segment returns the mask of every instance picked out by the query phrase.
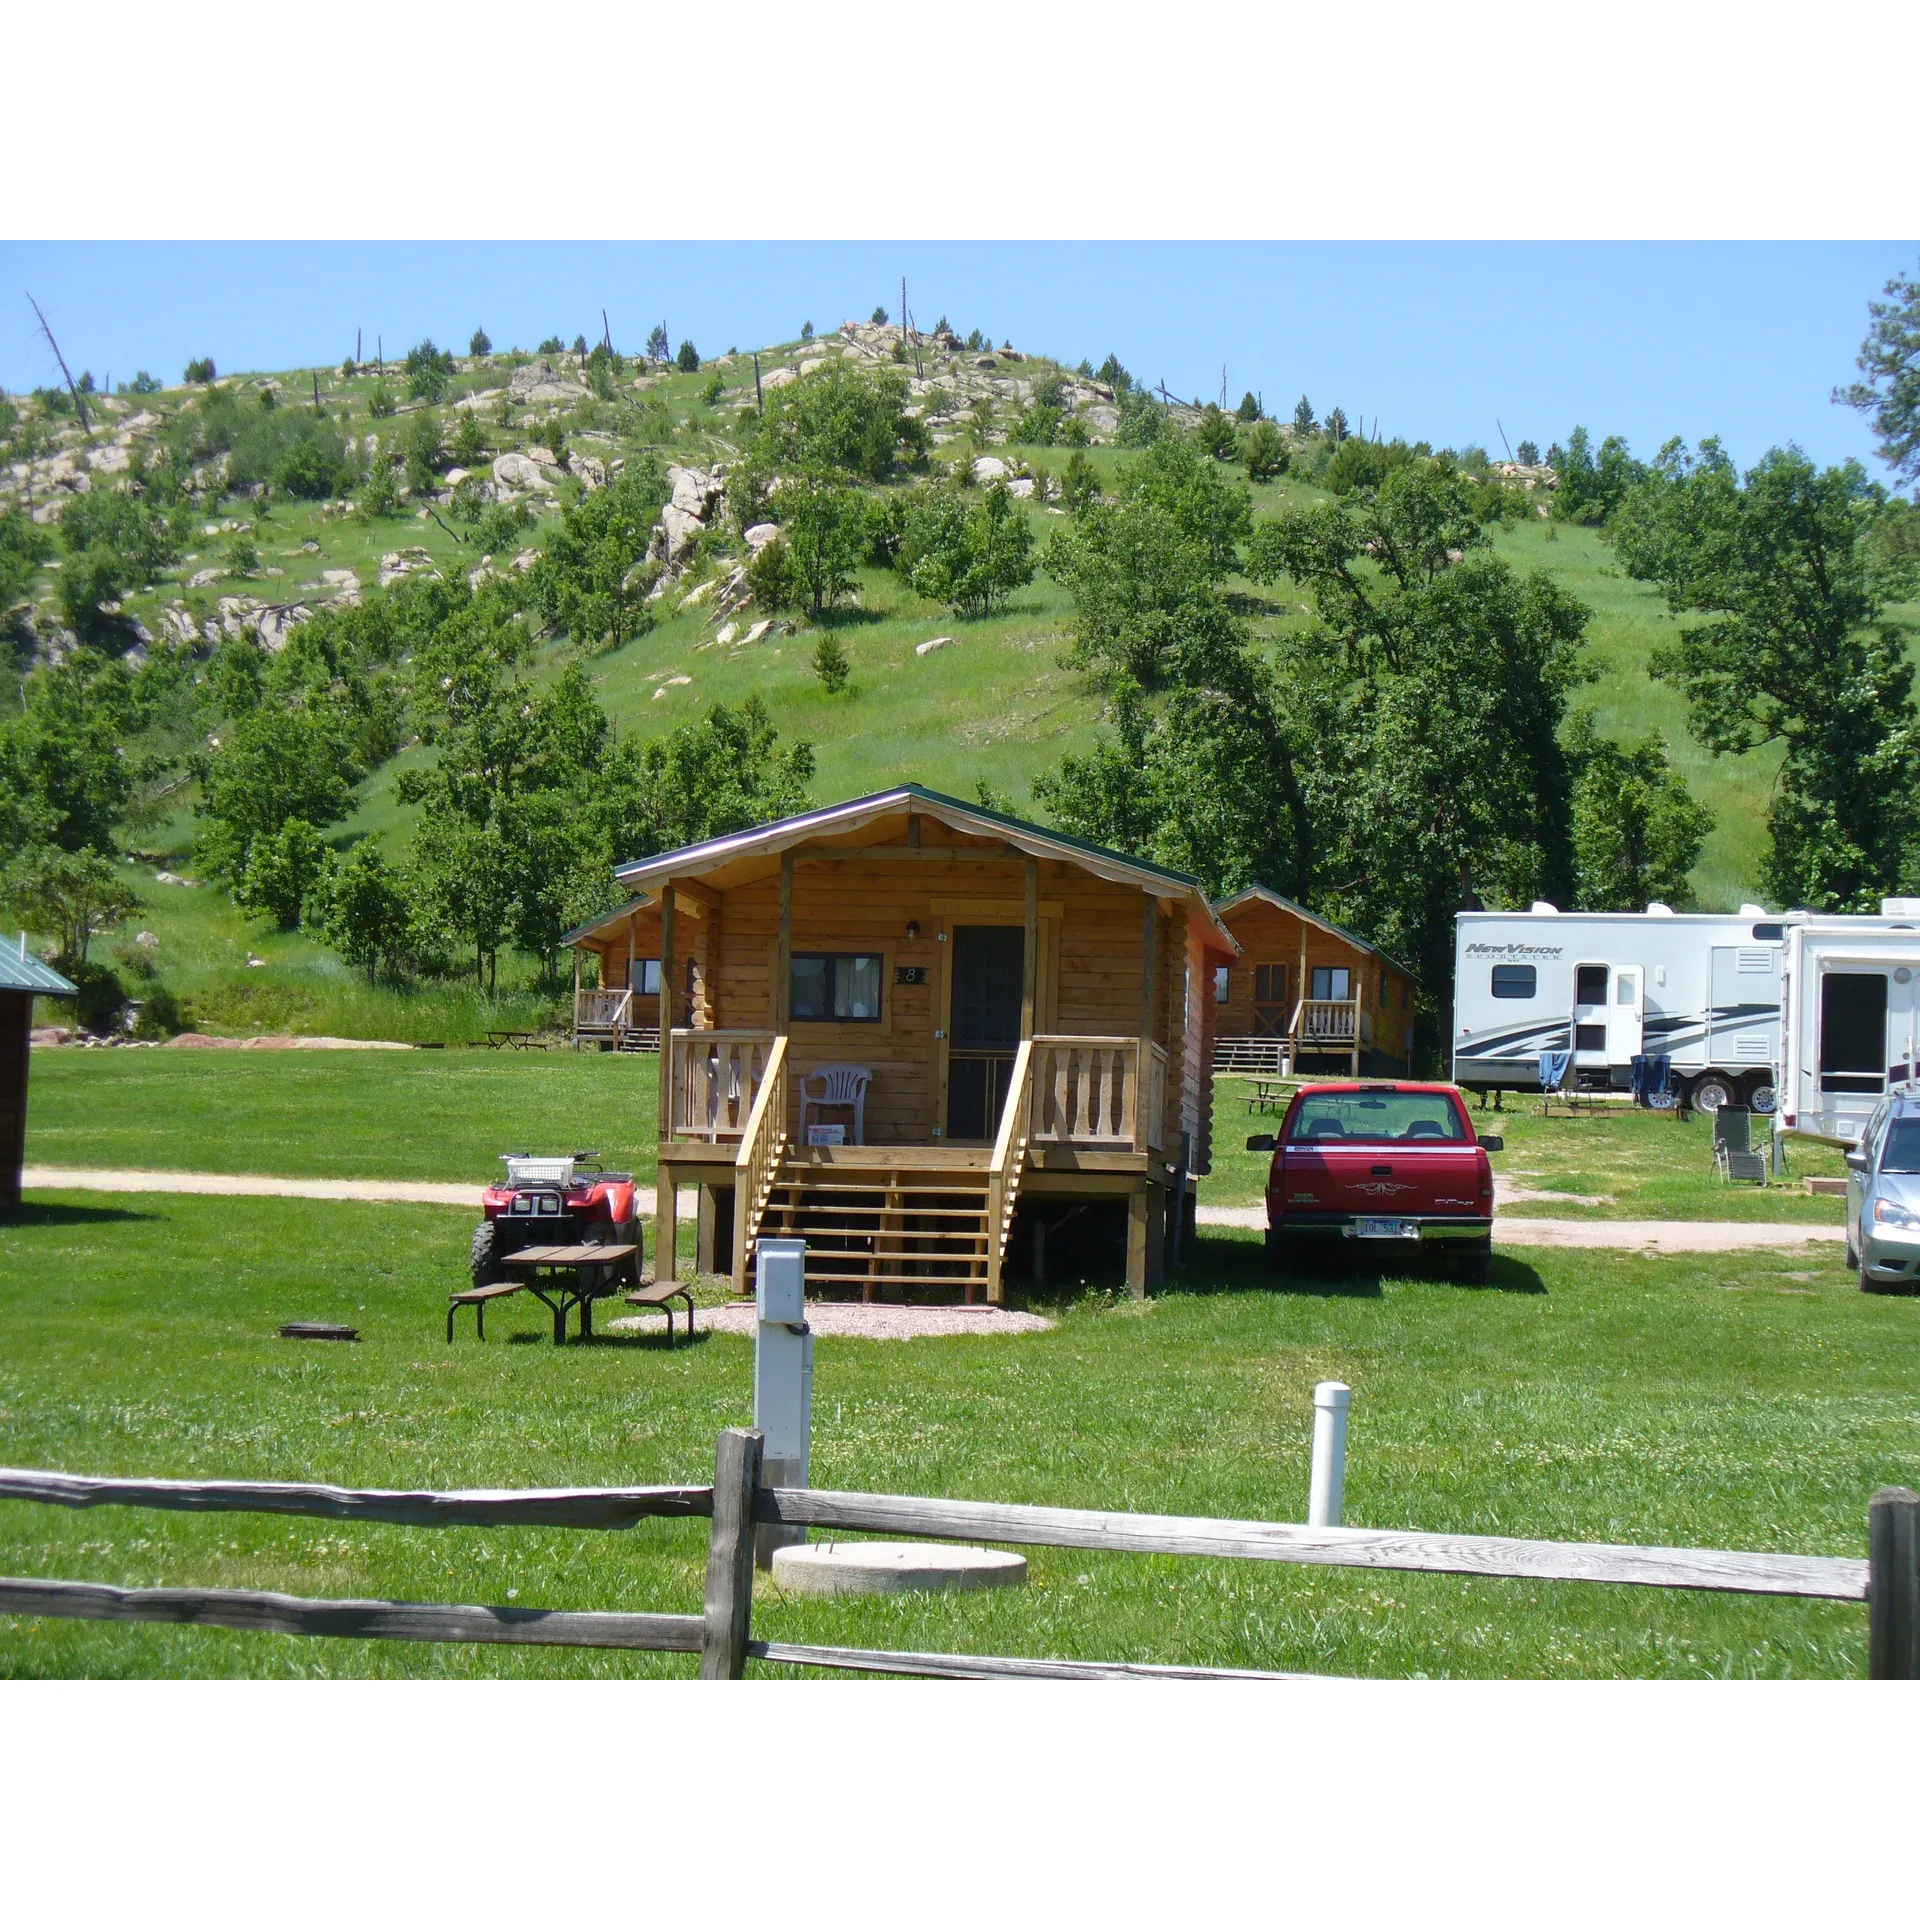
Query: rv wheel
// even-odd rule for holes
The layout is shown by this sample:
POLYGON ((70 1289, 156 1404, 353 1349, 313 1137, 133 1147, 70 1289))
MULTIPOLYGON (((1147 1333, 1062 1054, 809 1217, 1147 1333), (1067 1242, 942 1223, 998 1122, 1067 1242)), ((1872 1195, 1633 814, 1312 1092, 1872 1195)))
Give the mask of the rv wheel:
POLYGON ((1695 1111, 1711 1115, 1732 1104, 1734 1097, 1733 1087, 1725 1077, 1718 1074, 1709 1073, 1702 1076, 1694 1082, 1690 1092, 1690 1104, 1695 1111))
POLYGON ((1759 1115, 1770 1116, 1776 1112, 1778 1103, 1778 1091, 1770 1082, 1752 1087, 1748 1101, 1752 1111, 1759 1115))

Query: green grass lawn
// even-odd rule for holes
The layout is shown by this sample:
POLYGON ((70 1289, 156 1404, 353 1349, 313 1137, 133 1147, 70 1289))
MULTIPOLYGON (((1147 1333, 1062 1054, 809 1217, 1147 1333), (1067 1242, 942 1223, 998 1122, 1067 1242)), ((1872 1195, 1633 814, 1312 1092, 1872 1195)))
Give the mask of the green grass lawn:
POLYGON ((544 1054, 457 1048, 404 1052, 240 1052, 155 1048, 39 1051, 33 1056, 29 1104, 29 1164, 352 1178, 482 1181, 496 1171, 499 1152, 601 1149, 606 1165, 654 1176, 658 1117, 657 1062, 651 1057, 560 1051, 544 1054))
MULTIPOLYGON (((816 1485, 1238 1517, 1304 1517, 1312 1383, 1336 1375, 1355 1388, 1346 1516, 1361 1525, 1861 1555, 1870 1492, 1920 1473, 1920 1306, 1861 1293, 1827 1252, 1700 1259, 1538 1253, 1500 1259, 1489 1289, 1412 1279, 1270 1286, 1250 1237, 1208 1235, 1179 1281, 1144 1306, 1076 1287, 1039 1303, 1060 1321, 1047 1335, 893 1343, 822 1338, 815 1380, 816 1485)), ((443 1340, 444 1292, 462 1272, 467 1219, 445 1209, 48 1193, 0 1232, 0 1459, 74 1472, 326 1480, 364 1486, 610 1484, 707 1478, 717 1430, 751 1416, 751 1343, 713 1334, 669 1353, 658 1337, 614 1336, 556 1351, 537 1303, 495 1309, 488 1342, 443 1340), (282 1343, 274 1329, 289 1318, 346 1319, 362 1330, 356 1346, 282 1343)), ((1864 1670, 1865 1610, 1844 1605, 1036 1550, 1025 1590, 828 1603, 758 1594, 756 1629, 783 1639, 1397 1675, 1854 1675, 1864 1670)), ((698 1611, 706 1527, 661 1521, 624 1534, 401 1529, 266 1517, 61 1510, 0 1504, 0 1564, 9 1574, 141 1585, 231 1585, 335 1596, 698 1611)), ((199 1630, 0 1619, 0 1671, 10 1675, 551 1675, 687 1673, 686 1659, 582 1651, 369 1645, 199 1630)))

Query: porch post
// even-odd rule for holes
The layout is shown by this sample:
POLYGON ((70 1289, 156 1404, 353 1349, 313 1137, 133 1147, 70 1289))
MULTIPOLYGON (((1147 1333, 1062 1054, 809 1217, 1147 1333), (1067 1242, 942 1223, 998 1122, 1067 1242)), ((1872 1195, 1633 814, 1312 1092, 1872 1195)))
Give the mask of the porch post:
POLYGON ((1036 1023, 1036 1006, 1039 862, 1030 858, 1026 863, 1025 884, 1023 985, 1022 996, 1021 1039, 1032 1040, 1036 1023))
POLYGON ((793 851, 789 850, 782 854, 780 878, 778 940, 774 1003, 774 1026, 777 1034, 786 1035, 790 1024, 792 921, 795 864, 793 851))
POLYGON ((659 1041, 659 1140, 663 1145, 672 1138, 673 1108, 673 1072, 671 1038, 672 1020, 671 972, 674 964, 675 927, 674 896, 672 886, 663 887, 660 899, 661 933, 660 981, 658 999, 659 1041))
POLYGON ((1142 998, 1139 1026, 1139 1040, 1132 1089, 1130 1131, 1135 1152, 1143 1151, 1148 1129, 1144 1101, 1149 1075, 1149 1049, 1155 1037, 1155 994, 1158 957, 1158 900, 1151 892, 1145 895, 1145 921, 1143 939, 1142 998))
POLYGON ((573 949, 573 976, 572 1041, 573 1050, 577 1051, 579 1045, 578 1022, 578 1003, 580 994, 581 968, 581 948, 576 944, 573 949))
MULTIPOLYGON (((628 917, 629 936, 628 979, 628 991, 632 988, 634 964, 637 954, 637 917, 640 905, 636 902, 628 917)), ((629 1021, 631 1022, 632 1003, 630 999, 627 1003, 629 1010, 629 1021)), ((619 1037, 616 1031, 615 1045, 619 1046, 619 1037)))

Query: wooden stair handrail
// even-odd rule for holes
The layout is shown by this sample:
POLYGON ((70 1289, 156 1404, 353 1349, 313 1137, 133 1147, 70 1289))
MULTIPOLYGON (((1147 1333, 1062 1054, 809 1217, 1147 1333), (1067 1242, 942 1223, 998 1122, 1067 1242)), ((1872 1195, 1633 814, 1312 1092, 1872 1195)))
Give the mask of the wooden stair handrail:
POLYGON ((746 1261, 779 1171, 786 1138, 781 1122, 784 1118, 786 1034, 774 1035, 735 1160, 734 1242, 731 1277, 736 1294, 746 1290, 746 1261))
POLYGON ((1030 1129, 1031 1067, 1035 1041, 1023 1039, 1016 1052, 988 1174, 987 1189, 987 1296, 990 1303, 999 1304, 1003 1298, 1003 1255, 1017 1198, 1030 1129))

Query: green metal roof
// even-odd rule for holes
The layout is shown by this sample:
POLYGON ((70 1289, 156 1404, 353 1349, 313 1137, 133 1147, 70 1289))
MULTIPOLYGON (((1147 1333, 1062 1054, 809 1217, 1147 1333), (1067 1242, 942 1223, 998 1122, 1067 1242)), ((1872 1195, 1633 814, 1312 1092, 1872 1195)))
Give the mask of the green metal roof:
POLYGON ((17 943, 0 940, 0 991, 69 996, 77 993, 75 986, 58 973, 27 952, 24 935, 17 943))

